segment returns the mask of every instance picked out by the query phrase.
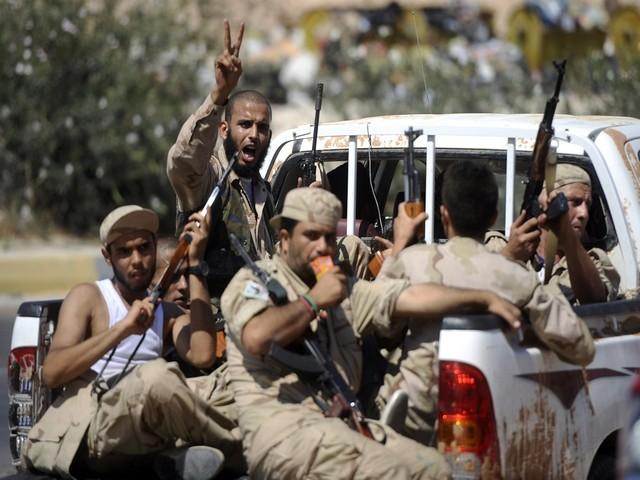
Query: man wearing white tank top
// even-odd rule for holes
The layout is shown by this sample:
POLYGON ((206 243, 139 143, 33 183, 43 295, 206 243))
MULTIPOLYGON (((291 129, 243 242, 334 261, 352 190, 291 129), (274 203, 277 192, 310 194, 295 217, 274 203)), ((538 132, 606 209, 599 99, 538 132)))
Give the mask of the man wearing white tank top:
POLYGON ((74 286, 62 304, 52 344, 42 369, 42 381, 50 388, 64 386, 63 392, 31 431, 23 455, 24 462, 29 468, 70 478, 85 474, 110 474, 140 470, 146 479, 151 466, 159 478, 213 478, 224 462, 227 468, 241 470, 243 466, 240 437, 235 424, 189 388, 177 365, 163 361, 162 354, 172 344, 181 358, 199 368, 211 367, 215 359, 216 340, 214 323, 206 282, 199 269, 207 242, 209 220, 198 213, 192 214, 184 229, 192 238, 187 257, 189 272, 190 309, 186 312, 173 303, 162 302, 152 303, 148 288, 155 271, 158 216, 152 211, 132 204, 113 210, 102 222, 100 230, 103 257, 113 269, 113 278, 74 286))

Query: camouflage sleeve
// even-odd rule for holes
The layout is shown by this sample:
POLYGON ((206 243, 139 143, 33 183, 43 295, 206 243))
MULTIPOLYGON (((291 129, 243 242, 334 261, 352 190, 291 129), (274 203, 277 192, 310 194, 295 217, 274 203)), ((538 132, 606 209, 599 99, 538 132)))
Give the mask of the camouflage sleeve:
POLYGON ((376 276, 376 281, 381 281, 387 279, 406 279, 407 277, 405 265, 403 261, 403 251, 399 255, 386 257, 384 261, 381 269, 377 277, 376 276))
POLYGON ((268 308, 274 305, 270 299, 266 288, 248 268, 242 268, 233 278, 225 290, 221 298, 221 310, 227 326, 227 332, 233 337, 237 344, 241 345, 241 337, 243 328, 252 318, 268 308))
POLYGON ((339 260, 348 262, 352 270, 355 277, 361 279, 369 279, 368 264, 371 254, 369 247, 358 237, 354 235, 349 235, 341 238, 338 242, 338 250, 339 260))
POLYGON ((185 211, 191 211, 202 207, 208 194, 217 180, 217 176, 210 162, 216 144, 223 107, 215 105, 208 94, 205 101, 187 120, 182 127, 175 144, 169 150, 167 161, 167 175, 177 196, 178 210, 185 211))
POLYGON ((409 286, 408 280, 383 279, 372 282, 362 280, 355 283, 352 291, 351 300, 353 312, 352 326, 359 336, 370 334, 375 332, 385 337, 393 337, 405 328, 406 321, 392 319, 396 302, 401 292, 409 286))
POLYGON ((613 265, 610 259, 605 251, 597 248, 593 248, 588 251, 589 256, 591 257, 598 272, 599 276, 605 287, 607 292, 607 301, 612 301, 616 299, 619 291, 620 277, 617 271, 613 265))
POLYGON ((508 242, 508 240, 501 232, 497 231, 488 231, 485 235, 484 242, 485 246, 490 252, 495 253, 500 253, 504 248, 508 242))
POLYGON ((528 303, 524 307, 534 331, 540 340, 561 359, 569 363, 585 366, 591 362, 595 354, 595 348, 593 339, 584 321, 576 315, 572 307, 556 285, 538 285, 528 303))

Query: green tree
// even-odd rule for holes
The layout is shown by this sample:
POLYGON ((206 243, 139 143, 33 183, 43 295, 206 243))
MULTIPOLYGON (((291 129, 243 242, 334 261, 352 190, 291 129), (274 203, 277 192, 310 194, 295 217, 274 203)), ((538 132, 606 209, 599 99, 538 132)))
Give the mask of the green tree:
POLYGON ((0 0, 0 139, 0 209, 13 220, 18 230, 40 226, 58 226, 75 233, 93 233, 106 211, 122 203, 137 203, 153 208, 161 214, 166 229, 171 228, 174 197, 165 175, 165 155, 194 100, 199 99, 206 90, 198 80, 202 75, 207 48, 197 35, 176 20, 179 16, 164 2, 145 8, 136 6, 116 14, 111 10, 116 2, 87 2, 83 0, 0 0))

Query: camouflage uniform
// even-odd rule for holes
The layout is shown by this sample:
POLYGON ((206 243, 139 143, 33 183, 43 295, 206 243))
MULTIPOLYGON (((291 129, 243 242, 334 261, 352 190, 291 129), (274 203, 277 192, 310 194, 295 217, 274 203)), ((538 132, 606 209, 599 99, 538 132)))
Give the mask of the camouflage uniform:
MULTIPOLYGON (((617 298, 620 280, 619 275, 605 251, 598 248, 591 248, 587 253, 592 260, 598 272, 600 279, 606 290, 606 301, 611 301, 617 298)), ((572 164, 563 163, 557 165, 554 190, 575 183, 581 183, 591 188, 592 183, 588 172, 582 168, 572 164)), ((565 292, 571 292, 568 296, 572 297, 572 289, 566 258, 563 256, 554 264, 549 284, 554 284, 565 292)), ((506 237, 499 232, 492 231, 485 234, 485 243, 490 251, 498 253, 504 248, 508 241, 506 237)), ((529 269, 534 270, 533 266, 528 262, 529 269)), ((540 274, 542 279, 544 268, 540 274)))
POLYGON ((194 445, 209 445, 220 449, 224 454, 228 466, 242 470, 245 461, 241 458, 240 436, 225 393, 218 398, 216 391, 225 392, 221 376, 212 374, 211 378, 189 379, 190 389, 176 364, 157 359, 134 368, 117 384, 106 392, 99 401, 91 391, 91 378, 84 377, 70 383, 29 433, 29 439, 23 452, 23 461, 28 467, 72 479, 71 465, 84 465, 99 473, 112 473, 127 469, 131 462, 143 455, 173 447, 177 441, 194 445))
MULTIPOLYGON (((323 392, 268 356, 253 355, 244 349, 241 339, 244 326, 254 317, 273 305, 265 288, 249 269, 241 269, 222 295, 222 310, 227 321, 228 351, 228 376, 238 411, 238 422, 242 433, 244 450, 251 478, 373 478, 377 479, 426 478, 449 478, 449 468, 442 456, 434 450, 402 437, 389 428, 371 422, 371 427, 378 443, 351 430, 341 419, 325 417, 315 400, 330 401, 323 392)), ((328 354, 349 386, 355 391, 361 385, 362 355, 359 335, 375 329, 390 334, 398 327, 390 320, 396 299, 408 284, 401 280, 373 283, 353 280, 350 296, 340 304, 327 309, 328 318, 322 322, 312 321, 311 329, 316 332, 321 346, 328 354)), ((310 289, 289 267, 284 259, 277 253, 272 259, 258 262, 259 266, 286 287, 289 301, 295 301, 310 289)), ((319 202, 308 202, 315 206, 313 212, 305 211, 305 205, 296 205, 299 214, 309 216, 309 221, 335 226, 337 219, 322 215, 323 205, 319 202)), ((327 197, 330 193, 317 189, 303 189, 312 197, 327 197)), ((288 205, 286 201, 283 216, 299 220, 298 216, 285 215, 288 205)))
MULTIPOLYGON (((607 293, 607 297, 606 301, 612 301, 617 298, 619 289, 620 277, 607 254, 604 250, 597 248, 593 248, 587 251, 593 262, 599 274, 600 279, 605 287, 607 293)), ((565 292, 571 292, 572 288, 566 258, 562 256, 553 266, 552 272, 549 283, 555 285, 565 292)), ((501 252, 506 245, 508 241, 502 233, 494 231, 486 233, 485 242, 487 248, 490 252, 497 253, 501 252)), ((536 271, 531 263, 527 261, 527 267, 532 271, 536 271)))
MULTIPOLYGON (((268 183, 256 172, 251 179, 253 196, 252 200, 244 182, 233 170, 227 179, 227 187, 222 194, 222 209, 216 212, 212 220, 206 259, 213 269, 209 282, 211 296, 219 296, 232 276, 242 265, 241 260, 230 252, 228 234, 233 232, 253 258, 268 258, 274 251, 275 238, 268 222, 275 213, 275 208, 268 183)), ((208 94, 204 102, 184 124, 175 143, 168 152, 167 175, 177 196, 178 228, 182 227, 189 215, 202 207, 229 163, 223 147, 215 148, 223 108, 215 105, 208 94)))
MULTIPOLYGON (((411 284, 430 282, 452 287, 484 289, 492 291, 524 309, 536 334, 543 343, 565 361, 586 366, 591 361, 595 352, 593 340, 586 325, 575 313, 556 285, 541 285, 536 275, 518 262, 510 260, 501 255, 489 252, 484 245, 470 238, 456 237, 443 245, 417 245, 407 248, 394 258, 389 258, 385 261, 379 279, 408 279, 411 284)), ((417 440, 427 444, 431 440, 436 413, 437 397, 438 355, 437 341, 440 325, 436 322, 429 323, 409 321, 409 330, 404 345, 405 356, 400 363, 399 373, 394 376, 388 374, 375 402, 381 410, 393 392, 400 387, 409 394, 409 410, 404 433, 417 440)))

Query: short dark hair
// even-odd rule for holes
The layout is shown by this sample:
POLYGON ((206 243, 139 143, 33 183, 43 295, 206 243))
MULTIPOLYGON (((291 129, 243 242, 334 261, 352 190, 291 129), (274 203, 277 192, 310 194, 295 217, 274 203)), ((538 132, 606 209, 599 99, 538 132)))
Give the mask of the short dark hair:
POLYGON ((228 102, 225 109, 225 121, 230 122, 235 104, 238 100, 242 100, 259 104, 263 104, 268 107, 269 115, 269 120, 271 123, 272 115, 272 109, 269 100, 261 93, 255 90, 241 90, 234 93, 228 98, 228 102))
POLYGON ((475 238, 482 237, 491 224, 497 209, 498 195, 498 187, 492 171, 485 165, 477 162, 467 161, 456 161, 445 170, 442 188, 442 197, 443 205, 447 208, 452 225, 458 234, 475 238))

